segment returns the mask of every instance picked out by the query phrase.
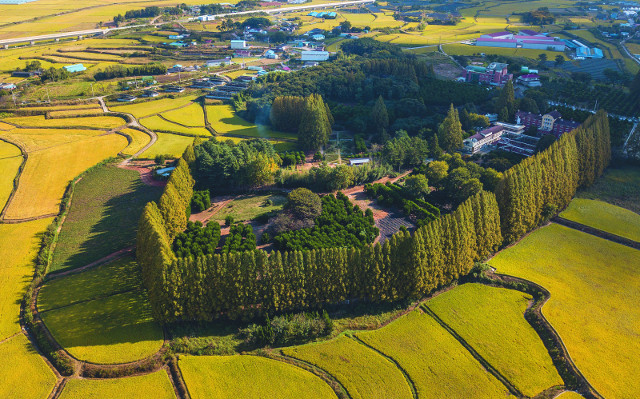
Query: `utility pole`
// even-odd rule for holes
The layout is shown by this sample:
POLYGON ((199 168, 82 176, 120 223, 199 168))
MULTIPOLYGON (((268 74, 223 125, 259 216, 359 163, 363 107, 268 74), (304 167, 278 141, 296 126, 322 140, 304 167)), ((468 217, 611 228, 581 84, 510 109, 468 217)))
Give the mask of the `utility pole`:
MULTIPOLYGON (((92 92, 92 97, 95 97, 95 93, 94 91, 93 84, 92 82, 90 83, 92 92)), ((48 93, 48 90, 47 91, 48 93)))
POLYGON ((48 101, 49 103, 51 102, 48 88, 46 89, 48 101))

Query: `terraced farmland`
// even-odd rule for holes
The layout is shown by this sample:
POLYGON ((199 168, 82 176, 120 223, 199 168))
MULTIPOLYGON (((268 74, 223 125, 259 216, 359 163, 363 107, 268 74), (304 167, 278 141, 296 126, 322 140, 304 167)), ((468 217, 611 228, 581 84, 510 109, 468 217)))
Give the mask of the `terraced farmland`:
POLYGON ((321 368, 337 379, 344 387, 353 399, 398 398, 412 398, 412 391, 402 372, 389 360, 375 351, 365 346, 353 339, 342 336, 334 340, 327 342, 283 349, 285 355, 308 362, 321 368))
POLYGON ((441 319, 452 328, 484 358, 526 396, 532 397, 549 388, 563 383, 545 347, 537 334, 524 318, 524 314, 531 296, 517 291, 490 287, 478 284, 465 284, 438 296, 428 302, 427 306, 441 319))
POLYGON ((0 343, 0 361, 3 367, 0 367, 0 397, 8 399, 40 399, 48 397, 55 385, 56 377, 49 367, 31 345, 26 337, 21 333, 4 342, 0 343), (8 383, 10 382, 20 382, 18 383, 8 383))
POLYGON ((635 354, 640 353, 640 312, 635 304, 640 300, 639 251, 563 226, 553 224, 533 232, 516 245, 499 253, 489 262, 498 272, 524 278, 540 284, 550 291, 551 297, 542 309, 545 316, 559 333, 576 365, 595 388, 606 397, 638 397, 640 393, 640 381, 634 377, 640 374, 640 365, 635 354))
POLYGON ((122 118, 113 116, 94 116, 75 118, 56 118, 46 119, 44 115, 33 116, 11 117, 4 119, 5 122, 13 123, 23 127, 32 127, 36 128, 40 127, 55 128, 90 128, 107 129, 114 128, 125 125, 126 123, 122 118))
POLYGON ((577 198, 572 200, 567 209, 560 214, 561 217, 592 227, 636 241, 640 241, 640 216, 636 213, 626 209, 600 201, 577 198))
POLYGON ((134 155, 150 142, 151 138, 148 134, 143 132, 139 130, 129 128, 125 128, 120 131, 121 133, 125 134, 131 138, 131 142, 129 144, 122 152, 125 155, 134 155))
POLYGON ((168 155, 172 157, 180 157, 188 145, 193 144, 194 138, 192 137, 159 132, 157 133, 158 139, 151 147, 141 154, 140 158, 152 159, 159 155, 168 155))
POLYGON ((266 398, 270 397, 284 399, 313 398, 324 399, 336 398, 336 394, 323 380, 309 372, 286 363, 257 356, 185 356, 180 359, 179 364, 181 371, 190 394, 193 399, 254 398, 266 398))
POLYGON ((176 398, 175 392, 166 372, 161 370, 150 374, 123 378, 94 380, 90 379, 72 379, 68 381, 59 397, 61 399, 83 399, 87 398, 98 399, 126 399, 144 396, 144 397, 162 399, 171 399, 176 398))
POLYGON ((143 101, 138 103, 123 105, 116 105, 108 107, 115 112, 131 113, 135 118, 141 118, 163 112, 189 105, 191 101, 195 100, 196 96, 192 95, 182 96, 174 98, 162 98, 157 100, 147 101, 143 101))
POLYGON ((153 116, 140 119, 140 123, 147 128, 156 132, 172 132, 196 136, 211 136, 210 132, 205 127, 187 127, 169 121, 162 118, 158 115, 153 116))
POLYGON ((287 133, 274 131, 266 126, 260 125, 256 125, 245 120, 236 115, 231 106, 227 105, 207 105, 207 113, 208 119, 213 129, 220 135, 228 135, 242 136, 252 138, 277 138, 296 139, 295 135, 287 133))
POLYGON ((0 210, 4 207, 14 187, 14 180, 16 177, 23 160, 22 154, 19 148, 12 144, 0 140, 0 169, 2 172, 0 175, 0 210))
POLYGON ((376 331, 359 333, 356 336, 366 343, 394 359, 407 373, 415 385, 419 398, 465 398, 470 392, 474 392, 474 397, 482 398, 503 397, 509 396, 505 386, 483 368, 459 342, 430 316, 416 310, 376 331))
POLYGON ((196 103, 193 103, 185 107, 175 110, 165 112, 161 115, 165 118, 175 123, 181 124, 186 126, 199 127, 205 127, 204 112, 201 105, 196 103))

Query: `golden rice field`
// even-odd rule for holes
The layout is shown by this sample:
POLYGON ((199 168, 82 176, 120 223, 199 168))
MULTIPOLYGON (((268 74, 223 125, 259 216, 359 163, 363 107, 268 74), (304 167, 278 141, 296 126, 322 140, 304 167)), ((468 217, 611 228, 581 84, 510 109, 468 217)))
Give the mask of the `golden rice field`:
POLYGON ((0 396, 4 399, 36 399, 47 398, 54 388, 56 381, 56 377, 49 367, 32 346, 24 334, 19 334, 0 344, 0 364, 4 365, 0 369, 0 396))
POLYGON ((22 154, 19 148, 12 144, 0 140, 0 171, 3 171, 0 174, 0 211, 5 205, 14 187, 14 179, 16 178, 19 168, 23 161, 22 154))
POLYGON ((569 205, 559 216, 588 226, 640 242, 640 215, 632 211, 601 201, 578 198, 574 198, 569 205))
POLYGON ((183 108, 165 112, 161 115, 165 118, 173 122, 188 126, 199 127, 205 126, 204 112, 201 105, 197 103, 193 103, 183 108))
POLYGON ((131 142, 129 144, 122 152, 125 155, 134 155, 150 142, 151 138, 148 134, 136 129, 128 128, 124 128, 120 132, 125 134, 131 138, 131 142))
POLYGON ((640 351, 640 311, 636 305, 640 299, 640 251, 635 250, 564 226, 553 224, 535 231, 514 246, 502 251, 488 262, 500 273, 521 277, 540 284, 550 291, 551 297, 542 310, 545 316, 559 333, 576 365, 595 388, 605 397, 631 398, 640 396, 640 364, 637 360, 637 355, 640 351))
POLYGON ((104 131, 97 130, 75 129, 29 129, 15 128, 12 130, 4 132, 0 132, 1 137, 24 148, 28 153, 50 148, 75 141, 85 140, 102 135, 104 131))
POLYGON ((40 240, 39 233, 43 232, 53 219, 48 218, 29 222, 16 224, 0 224, 0 274, 0 322, 0 341, 21 331, 19 321, 20 307, 19 303, 26 287, 32 279, 34 267, 33 262, 39 248, 40 240))
POLYGON ((70 180, 88 168, 107 158, 117 155, 127 144, 126 138, 116 134, 110 134, 73 142, 29 153, 29 157, 21 174, 19 185, 13 198, 6 210, 5 219, 21 219, 57 213, 60 201, 70 180), (43 179, 46 174, 47 178, 43 179))
POLYGON ((314 364, 324 370, 337 379, 344 387, 352 399, 401 398, 412 398, 412 393, 409 384, 400 370, 396 367, 394 363, 378 353, 353 339, 342 336, 334 340, 322 343, 315 343, 284 349, 283 354, 314 364))
POLYGON ((563 393, 556 397, 556 399, 584 399, 582 395, 581 395, 576 392, 571 391, 567 391, 563 393))
POLYGON ((166 371, 160 370, 153 373, 140 376, 126 377, 114 379, 70 379, 65 386, 59 398, 62 399, 83 399, 87 398, 96 399, 127 399, 144 396, 144 397, 162 399, 172 399, 176 398, 174 390, 166 371))
POLYGON ((49 112, 50 117, 55 118, 74 116, 92 116, 98 114, 102 114, 103 112, 102 108, 98 106, 98 107, 78 109, 68 110, 53 111, 49 112))
POLYGON ((307 371, 292 365, 263 357, 235 355, 237 356, 185 356, 180 358, 179 365, 188 390, 193 399, 277 398, 282 399, 315 398, 322 399, 336 398, 336 394, 322 379, 307 371))
POLYGON ((194 139, 193 137, 184 136, 167 133, 157 132, 158 140, 148 149, 140 155, 140 158, 151 159, 158 155, 168 155, 175 158, 180 157, 186 148, 188 146, 193 143, 194 139))
POLYGON ((78 111, 88 109, 102 109, 98 103, 82 103, 80 104, 65 104, 45 106, 33 106, 20 108, 25 110, 48 111, 62 111, 67 110, 78 111))
POLYGON ((25 127, 67 128, 85 128, 108 129, 125 125, 127 123, 122 118, 114 116, 94 116, 74 118, 70 118, 46 119, 44 115, 38 115, 34 116, 22 116, 5 118, 4 121, 25 127))
POLYGON ((164 98, 156 100, 147 101, 131 104, 109 106, 111 111, 129 113, 137 118, 141 118, 179 108, 187 105, 198 96, 192 95, 188 95, 186 96, 176 97, 175 99, 169 98, 164 98))
POLYGON ((166 120, 157 115, 152 116, 140 119, 139 121, 144 127, 157 132, 181 133, 182 134, 196 136, 210 136, 211 134, 205 127, 186 127, 166 120))
POLYGON ((206 105, 208 120, 214 130, 219 134, 224 136, 228 134, 240 136, 245 136, 251 138, 281 138, 296 139, 296 135, 282 132, 273 131, 269 127, 262 125, 256 125, 245 120, 236 115, 231 105, 206 105))
MULTIPOLYGON (((508 397, 508 392, 504 386, 481 366, 473 357, 453 336, 437 323, 435 319, 419 310, 416 310, 376 331, 357 333, 358 338, 395 360, 407 373, 415 385, 419 398, 461 398, 468 397, 469 392, 473 392, 475 397, 508 397)), ((378 378, 385 378, 381 371, 374 371, 378 378)))
POLYGON ((524 313, 532 296, 518 291, 491 287, 479 284, 464 284, 452 290, 437 296, 428 302, 427 306, 441 319, 454 330, 484 358, 526 396, 532 397, 553 386, 562 385, 563 381, 555 368, 546 348, 536 332, 524 318, 524 313))

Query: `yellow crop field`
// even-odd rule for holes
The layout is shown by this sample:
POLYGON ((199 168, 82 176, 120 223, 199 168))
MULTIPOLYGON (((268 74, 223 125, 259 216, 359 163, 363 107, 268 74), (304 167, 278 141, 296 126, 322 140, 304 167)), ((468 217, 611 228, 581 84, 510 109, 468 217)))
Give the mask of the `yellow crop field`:
POLYGON ((94 102, 92 103, 70 104, 65 104, 46 106, 42 106, 24 107, 20 109, 26 110, 49 111, 74 110, 79 110, 90 109, 94 108, 101 109, 100 105, 94 102))
POLYGON ((17 175, 19 168, 23 161, 22 153, 18 147, 12 144, 0 140, 0 169, 3 173, 0 173, 0 210, 4 207, 14 187, 14 180, 17 175))
POLYGON ((162 116, 170 121, 188 126, 199 127, 205 125, 204 114, 201 104, 193 103, 185 107, 171 111, 164 112, 162 116))
POLYGON ((576 392, 571 391, 567 391, 563 393, 556 397, 556 399, 584 399, 582 395, 581 395, 576 392))
POLYGON ((18 334, 7 341, 0 344, 0 364, 4 365, 0 369, 0 397, 7 399, 39 399, 48 397, 55 386, 56 378, 54 374, 46 363, 34 349, 26 337, 22 334, 18 334))
POLYGON ((113 134, 91 138, 31 153, 21 175, 20 181, 14 197, 8 206, 5 216, 6 219, 21 219, 57 213, 59 203, 69 181, 81 172, 107 158, 116 155, 127 146, 127 140, 122 136, 113 134), (46 179, 41 178, 46 175, 46 179))
MULTIPOLYGON (((357 26, 369 26, 373 29, 378 29, 387 27, 392 28, 397 28, 403 26, 405 23, 402 21, 398 21, 393 18, 393 13, 376 13, 373 21, 366 23, 351 23, 357 26)), ((363 15, 361 14, 352 14, 355 15, 363 15)), ((345 16, 345 14, 342 15, 345 16)))
POLYGON ((140 119, 140 123, 148 129, 159 132, 173 132, 196 136, 210 136, 211 134, 205 127, 187 127, 162 119, 159 115, 155 115, 146 118, 140 119))
POLYGON ((342 336, 331 341, 294 347, 283 350, 284 354, 316 365, 335 377, 347 390, 351 398, 356 399, 394 398, 399 399, 412 397, 411 389, 401 371, 388 359, 353 339, 342 336))
POLYGON ((175 393, 167 374, 163 369, 153 373, 140 376, 127 377, 114 379, 70 379, 65 386, 59 398, 62 399, 83 399, 87 398, 98 399, 129 399, 144 396, 149 398, 166 399, 171 399, 176 398, 175 393))
POLYGON ((130 144, 122 151, 123 154, 128 155, 133 155, 142 149, 146 145, 150 142, 151 138, 148 134, 138 130, 129 128, 126 128, 120 131, 129 136, 132 140, 130 144))
POLYGON ((592 227, 630 239, 636 241, 640 241, 640 216, 636 213, 626 209, 600 201, 586 199, 574 198, 567 209, 560 214, 561 217, 592 227))
POLYGON ((152 159, 159 155, 168 155, 175 158, 180 157, 186 148, 188 146, 193 143, 194 138, 192 137, 178 135, 166 133, 157 133, 158 139, 153 145, 140 156, 140 158, 152 159))
POLYGON ((13 123, 20 126, 29 127, 51 127, 55 128, 76 127, 80 128, 84 127, 100 129, 106 129, 113 128, 125 125, 126 123, 122 118, 114 116, 96 116, 72 118, 46 119, 44 115, 38 115, 34 116, 29 116, 11 117, 3 119, 7 122, 13 123))
POLYGON ((11 125, 5 123, 0 121, 0 131, 7 131, 15 128, 15 126, 11 125))
POLYGON ((428 307, 463 338, 482 356, 526 396, 533 397, 550 387, 563 384, 546 348, 536 332, 524 318, 524 313, 532 296, 513 290, 489 287, 479 284, 464 284, 452 290, 437 296, 428 302, 428 307))
POLYGON ((358 338, 397 361, 407 373, 415 385, 419 398, 462 398, 471 391, 475 397, 508 397, 508 392, 504 386, 481 366, 465 348, 430 316, 416 310, 376 331, 357 333, 358 338))
POLYGON ((190 395, 194 399, 276 398, 283 399, 313 398, 324 399, 336 398, 334 391, 320 378, 307 371, 286 363, 257 356, 185 356, 180 358, 179 365, 190 395))
POLYGON ((101 107, 94 107, 92 108, 88 108, 68 110, 52 111, 49 113, 50 117, 55 118, 65 117, 72 116, 91 116, 104 113, 101 107))
POLYGON ((13 143, 20 145, 28 152, 38 151, 71 142, 92 138, 104 133, 104 131, 96 130, 64 129, 28 129, 16 128, 5 133, 0 133, 0 136, 13 143))
POLYGON ((0 224, 0 274, 0 332, 0 341, 12 335, 20 332, 19 318, 20 310, 19 303, 24 293, 25 288, 32 279, 34 269, 33 262, 39 248, 40 240, 38 234, 44 231, 53 219, 42 219, 37 221, 15 224, 0 224))
POLYGON ((263 138, 280 138, 297 139, 296 135, 288 133, 273 131, 269 127, 262 125, 256 125, 245 120, 236 115, 233 109, 230 105, 207 105, 207 116, 212 128, 219 134, 223 135, 228 134, 250 137, 263 138))
POLYGON ((187 105, 197 97, 191 94, 190 96, 184 96, 173 99, 169 98, 164 98, 157 100, 146 101, 127 105, 117 105, 108 107, 113 111, 118 112, 130 113, 137 118, 140 118, 175 109, 187 105))
POLYGON ((489 262, 500 273, 518 276, 542 285, 550 291, 551 297, 542 309, 545 316, 559 333, 576 365, 595 388, 605 397, 631 398, 640 396, 640 381, 636 378, 640 373, 640 364, 637 360, 637 355, 640 351, 640 311, 636 305, 640 299, 639 251, 563 226, 553 224, 535 231, 514 246, 500 252, 489 262))
POLYGON ((254 75, 257 73, 254 71, 244 69, 240 69, 238 70, 231 71, 229 72, 225 72, 224 75, 232 79, 234 79, 240 76, 247 75, 254 75))

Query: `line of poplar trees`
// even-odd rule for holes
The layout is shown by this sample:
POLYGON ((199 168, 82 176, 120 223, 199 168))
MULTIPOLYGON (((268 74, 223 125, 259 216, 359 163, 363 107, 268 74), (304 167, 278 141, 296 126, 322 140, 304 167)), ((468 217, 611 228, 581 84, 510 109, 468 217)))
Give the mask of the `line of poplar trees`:
POLYGON ((496 194, 500 206, 502 230, 505 242, 510 243, 515 241, 536 227, 545 219, 567 206, 575 194, 578 187, 590 185, 601 175, 611 159, 610 136, 607 113, 600 110, 596 115, 591 116, 578 128, 561 136, 557 141, 544 151, 524 160, 505 172, 503 180, 497 185, 496 194))
POLYGON ((546 150, 522 162, 508 171, 497 189, 497 196, 490 192, 482 191, 464 201, 456 210, 421 227, 412 235, 402 230, 383 244, 367 245, 361 248, 337 248, 267 253, 259 250, 224 254, 211 254, 194 258, 177 258, 171 248, 173 237, 186 226, 187 211, 193 188, 189 167, 195 159, 193 147, 187 148, 172 175, 157 206, 153 201, 147 205, 140 220, 137 241, 137 254, 155 317, 164 322, 183 320, 209 320, 221 317, 247 317, 319 307, 351 299, 385 302, 408 298, 418 298, 468 273, 475 262, 497 251, 504 242, 514 241, 538 225, 547 213, 553 214, 568 204, 578 186, 591 184, 603 171, 610 159, 609 130, 606 112, 600 112, 583 123, 582 127, 564 135, 546 150))

